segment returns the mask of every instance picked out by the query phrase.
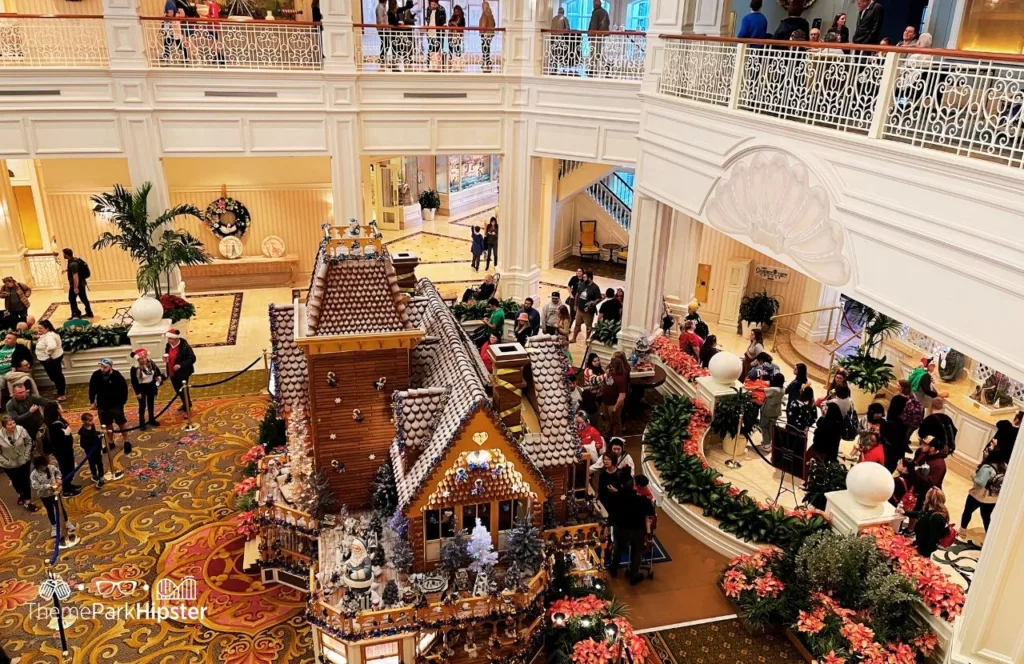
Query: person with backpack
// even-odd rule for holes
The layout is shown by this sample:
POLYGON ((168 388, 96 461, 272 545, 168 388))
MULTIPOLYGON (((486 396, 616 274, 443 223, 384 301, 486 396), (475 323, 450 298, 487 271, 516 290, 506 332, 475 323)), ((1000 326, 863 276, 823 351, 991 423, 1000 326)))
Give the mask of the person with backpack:
POLYGON ((984 529, 987 532, 1005 475, 1008 460, 1002 448, 997 446, 988 453, 976 470, 973 477, 973 485, 967 496, 960 523, 960 531, 966 531, 969 526, 975 511, 980 511, 984 529))
POLYGON ((700 305, 698 301, 695 299, 688 304, 687 308, 688 312, 684 320, 694 322, 694 332, 703 340, 707 340, 709 333, 709 329, 706 323, 703 321, 698 312, 700 305))
POLYGON ((928 357, 921 360, 922 366, 911 371, 907 378, 914 396, 926 409, 932 408, 932 401, 937 397, 945 398, 949 397, 949 392, 938 392, 934 386, 936 367, 935 359, 928 357))
POLYGON ((78 304, 79 298, 84 307, 86 319, 95 317, 88 299, 88 281, 91 277, 91 272, 88 265, 84 259, 75 257, 74 252, 71 248, 64 248, 62 253, 67 263, 67 273, 69 284, 68 297, 73 319, 82 317, 78 304))
POLYGON ((926 441, 930 439, 937 439, 942 441, 948 454, 952 454, 956 448, 956 438, 958 430, 950 416, 944 412, 944 398, 937 397, 932 400, 931 407, 932 413, 923 419, 918 429, 918 434, 921 441, 926 441))

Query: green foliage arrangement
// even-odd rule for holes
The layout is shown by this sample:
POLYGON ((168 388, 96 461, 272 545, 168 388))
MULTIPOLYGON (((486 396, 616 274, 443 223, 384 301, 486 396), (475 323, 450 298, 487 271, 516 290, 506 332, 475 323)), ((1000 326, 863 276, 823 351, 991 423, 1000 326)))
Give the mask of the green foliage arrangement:
POLYGON ((525 570, 527 574, 532 576, 539 567, 543 554, 543 547, 540 536, 540 531, 526 519, 519 519, 507 533, 507 547, 504 556, 509 560, 516 562, 519 569, 525 570))
POLYGON ((278 405, 272 402, 267 409, 260 427, 258 443, 264 447, 267 452, 271 451, 286 444, 286 421, 278 416, 278 405))
POLYGON ((595 324, 589 341, 612 347, 616 347, 618 340, 618 335, 621 330, 621 322, 617 321, 609 321, 603 320, 595 324))
POLYGON ((754 324, 761 324, 763 328, 770 327, 780 307, 779 299, 769 295, 766 291, 760 291, 742 298, 739 310, 741 320, 754 324))
POLYGON ((856 354, 846 357, 837 359, 838 364, 846 370, 848 382, 866 392, 875 394, 895 379, 892 365, 887 362, 885 357, 877 358, 870 355, 863 345, 856 354))
POLYGON ((97 325, 90 325, 85 327, 61 328, 57 331, 62 340, 63 350, 67 353, 72 353, 97 348, 116 347, 130 345, 130 340, 128 336, 128 327, 123 325, 113 325, 109 326, 97 325))
POLYGON ((788 511, 780 507, 765 507, 747 494, 726 482, 718 471, 708 465, 699 451, 698 439, 707 427, 706 411, 699 411, 689 398, 673 395, 655 408, 646 430, 644 440, 648 460, 654 463, 667 493, 677 502, 695 504, 707 516, 718 519, 720 528, 742 540, 776 545, 786 550, 796 550, 809 535, 828 527, 828 523, 820 514, 800 510, 788 511))
POLYGON ((723 438, 730 438, 741 434, 745 436, 750 434, 758 423, 760 414, 760 408, 754 401, 752 392, 745 390, 736 389, 736 394, 725 397, 716 401, 714 415, 711 424, 711 430, 723 438), (742 414, 742 431, 740 427, 741 421, 742 414))
POLYGON ((438 192, 433 189, 426 189, 419 194, 419 203, 423 209, 428 209, 437 210, 440 206, 440 198, 438 192))
MULTIPOLYGON (((490 309, 487 301, 477 301, 470 304, 455 303, 451 308, 451 312, 458 321, 475 320, 479 320, 490 317, 490 309)), ((515 315, 521 309, 521 305, 511 298, 500 301, 500 305, 504 312, 507 320, 512 319, 515 315)))

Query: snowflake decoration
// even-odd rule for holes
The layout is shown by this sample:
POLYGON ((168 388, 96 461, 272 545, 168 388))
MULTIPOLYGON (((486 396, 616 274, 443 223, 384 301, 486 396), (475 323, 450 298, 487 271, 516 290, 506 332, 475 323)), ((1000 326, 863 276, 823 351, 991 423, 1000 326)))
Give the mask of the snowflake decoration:
POLYGON ((336 397, 334 400, 334 403, 337 404, 341 404, 341 400, 342 401, 340 397, 336 397))
POLYGON ((376 455, 372 453, 368 455, 369 460, 374 460, 376 459, 376 455))

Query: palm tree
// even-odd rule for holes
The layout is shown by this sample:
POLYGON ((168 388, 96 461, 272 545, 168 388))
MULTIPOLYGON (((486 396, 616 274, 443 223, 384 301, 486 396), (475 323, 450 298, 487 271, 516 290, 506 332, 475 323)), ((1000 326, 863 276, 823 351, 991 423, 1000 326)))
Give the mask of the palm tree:
POLYGON ((175 218, 183 215, 203 219, 199 208, 189 204, 174 206, 157 217, 150 218, 146 201, 153 185, 147 181, 133 192, 115 184, 113 192, 93 196, 94 212, 106 216, 117 228, 117 234, 108 231, 102 233, 92 247, 97 250, 113 246, 121 248, 138 264, 136 279, 140 293, 153 292, 158 299, 161 294, 161 275, 166 277, 168 291, 170 287, 170 273, 175 267, 210 263, 213 259, 204 249, 201 241, 187 231, 177 230, 170 227, 175 218))

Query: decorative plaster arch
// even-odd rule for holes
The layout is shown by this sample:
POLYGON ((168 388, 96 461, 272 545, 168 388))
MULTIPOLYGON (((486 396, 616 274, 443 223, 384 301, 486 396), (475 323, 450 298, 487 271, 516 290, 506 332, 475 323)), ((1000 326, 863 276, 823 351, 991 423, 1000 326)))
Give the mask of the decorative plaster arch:
POLYGON ((777 254, 789 256, 811 276, 828 285, 839 286, 847 284, 851 275, 850 263, 844 254, 844 230, 830 215, 831 208, 828 193, 823 187, 810 184, 808 167, 798 160, 791 160, 785 153, 775 150, 761 150, 747 154, 733 162, 716 184, 705 208, 705 215, 710 225, 725 233, 747 236, 755 243, 766 247, 777 254))

